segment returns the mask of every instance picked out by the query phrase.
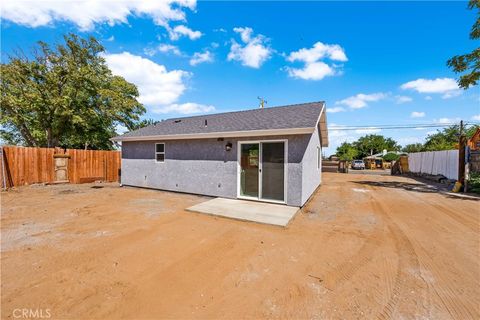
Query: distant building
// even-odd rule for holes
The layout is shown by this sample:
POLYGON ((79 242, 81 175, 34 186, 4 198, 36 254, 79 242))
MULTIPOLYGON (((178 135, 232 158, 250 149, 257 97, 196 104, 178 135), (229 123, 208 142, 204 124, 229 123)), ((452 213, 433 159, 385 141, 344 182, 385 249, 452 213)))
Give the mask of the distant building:
POLYGON ((477 151, 475 150, 480 150, 480 128, 477 128, 476 132, 473 135, 468 141, 467 144, 470 148, 472 150, 477 151))

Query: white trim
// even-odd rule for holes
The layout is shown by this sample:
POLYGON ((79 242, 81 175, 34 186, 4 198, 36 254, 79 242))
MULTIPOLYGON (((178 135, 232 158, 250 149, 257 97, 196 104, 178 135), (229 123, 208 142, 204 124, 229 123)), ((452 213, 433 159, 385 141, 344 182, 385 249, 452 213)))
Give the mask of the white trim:
POLYGON ((317 127, 320 121, 322 115, 325 110, 325 102, 322 103, 322 108, 319 114, 319 116, 316 122, 315 127, 317 127))
POLYGON ((328 129, 326 117, 326 105, 324 101, 323 104, 323 105, 316 123, 315 127, 318 128, 320 137, 320 142, 323 148, 324 147, 328 147, 328 129), (325 116, 324 128, 324 130, 322 129, 321 120, 322 116, 325 116), (326 142, 324 145, 324 140, 326 140, 326 142), (320 123, 320 127, 319 125, 320 123))
POLYGON ((317 146, 317 171, 319 171, 321 167, 321 150, 320 146, 317 146))
POLYGON ((258 201, 274 203, 283 204, 287 204, 287 194, 288 189, 287 185, 288 181, 288 139, 276 139, 272 140, 249 140, 237 141, 237 198, 241 199, 258 201), (271 142, 284 142, 284 192, 283 201, 267 199, 262 199, 262 177, 263 173, 262 162, 263 158, 262 143, 268 143, 271 142), (259 166, 258 197, 244 196, 241 195, 240 185, 241 185, 241 144, 259 144, 259 166))
POLYGON ((166 144, 163 142, 159 142, 161 143, 155 143, 155 162, 158 163, 164 163, 166 159, 165 157, 166 151, 166 144), (159 144, 163 144, 164 148, 163 146, 163 152, 157 152, 157 145, 161 145, 159 144), (162 161, 158 161, 157 158, 157 154, 163 154, 164 158, 164 160, 162 161))
POLYGON ((258 130, 242 131, 220 132, 201 133, 189 134, 160 135, 146 136, 121 136, 110 139, 113 141, 140 141, 163 140, 197 139, 215 138, 242 137, 256 136, 285 135, 305 134, 309 134, 314 133, 315 127, 308 127, 306 128, 296 128, 280 129, 258 130))

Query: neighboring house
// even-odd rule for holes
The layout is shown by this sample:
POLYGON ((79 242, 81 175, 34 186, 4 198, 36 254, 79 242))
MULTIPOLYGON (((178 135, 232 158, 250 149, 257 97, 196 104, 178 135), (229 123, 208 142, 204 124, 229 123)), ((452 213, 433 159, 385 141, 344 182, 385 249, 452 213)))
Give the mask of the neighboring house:
POLYGON ((321 183, 321 163, 322 147, 328 146, 328 136, 324 101, 293 105, 164 120, 152 125, 125 134, 112 139, 122 143, 122 166, 121 183, 125 185, 143 187, 213 196, 275 202, 295 206, 302 206, 321 183))
POLYGON ((475 132, 472 136, 468 141, 467 144, 470 148, 472 151, 476 151, 480 150, 480 128, 477 128, 475 132))

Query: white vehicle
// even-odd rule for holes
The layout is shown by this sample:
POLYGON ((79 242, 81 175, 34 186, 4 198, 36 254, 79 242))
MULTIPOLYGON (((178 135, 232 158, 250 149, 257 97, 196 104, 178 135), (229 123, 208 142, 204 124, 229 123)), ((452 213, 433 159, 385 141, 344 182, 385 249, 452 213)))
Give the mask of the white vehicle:
POLYGON ((363 170, 365 169, 365 165, 363 161, 364 160, 353 160, 351 164, 351 168, 354 169, 363 170))

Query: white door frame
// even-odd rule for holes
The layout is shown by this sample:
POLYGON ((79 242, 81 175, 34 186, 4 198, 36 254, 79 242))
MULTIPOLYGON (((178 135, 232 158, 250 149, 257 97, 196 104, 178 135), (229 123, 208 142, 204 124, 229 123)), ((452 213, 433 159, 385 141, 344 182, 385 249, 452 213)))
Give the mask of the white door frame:
POLYGON ((275 203, 286 204, 287 200, 288 162, 288 139, 274 139, 272 140, 243 140, 237 142, 237 198, 242 199, 258 201, 275 203), (267 199, 262 199, 262 177, 263 173, 262 162, 263 158, 262 143, 268 143, 271 142, 284 142, 284 194, 283 201, 267 199), (241 144, 259 144, 259 166, 258 197, 242 196, 241 193, 241 144))

